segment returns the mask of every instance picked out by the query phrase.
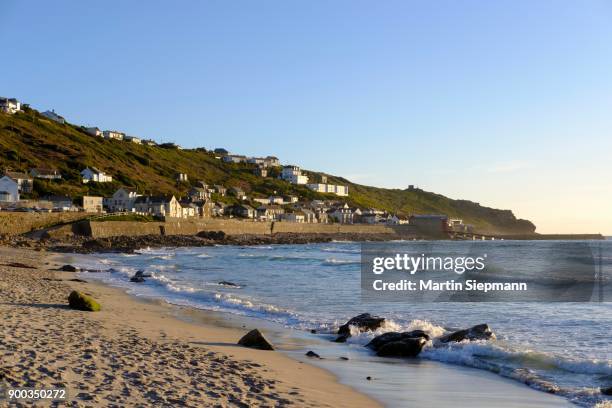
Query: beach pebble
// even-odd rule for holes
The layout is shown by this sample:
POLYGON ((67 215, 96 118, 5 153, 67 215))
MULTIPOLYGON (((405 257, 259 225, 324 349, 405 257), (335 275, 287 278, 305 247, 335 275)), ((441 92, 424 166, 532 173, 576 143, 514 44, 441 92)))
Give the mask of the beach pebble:
POLYGON ((366 379, 367 380, 369 381, 373 379, 372 378, 371 376, 367 376, 366 379))
POLYGON ((320 356, 318 354, 313 351, 308 351, 305 355, 309 357, 316 358, 320 358, 320 356))

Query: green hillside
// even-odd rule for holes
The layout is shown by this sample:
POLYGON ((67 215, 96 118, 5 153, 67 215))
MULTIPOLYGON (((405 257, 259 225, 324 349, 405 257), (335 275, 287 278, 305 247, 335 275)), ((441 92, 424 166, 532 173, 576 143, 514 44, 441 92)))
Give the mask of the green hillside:
MULTIPOLYGON (((309 199, 333 199, 338 197, 313 192, 303 186, 292 185, 275 177, 260 178, 252 174, 253 167, 245 164, 225 164, 203 148, 179 150, 179 149, 148 146, 90 136, 78 126, 67 124, 59 124, 45 118, 34 110, 29 109, 14 115, 0 114, 0 168, 25 172, 34 167, 51 167, 60 171, 64 179, 57 181, 47 181, 35 180, 33 198, 49 194, 69 195, 74 198, 87 194, 98 195, 109 195, 120 186, 136 187, 141 193, 172 193, 178 196, 184 195, 199 179, 211 184, 220 184, 226 187, 240 187, 253 197, 265 197, 275 192, 281 195, 292 194, 309 199), (93 166, 113 176, 113 183, 82 184, 79 173, 87 166, 93 166), (177 184, 175 177, 179 172, 188 174, 189 182, 177 184)), ((328 175, 329 181, 349 185, 350 196, 345 201, 354 206, 378 208, 403 215, 440 213, 459 218, 474 225, 482 232, 513 233, 530 233, 536 228, 530 221, 516 219, 510 210, 500 210, 484 207, 466 200, 453 200, 441 195, 417 189, 413 190, 385 189, 355 184, 339 177, 328 175)), ((316 179, 320 174, 308 170, 308 175, 316 179)), ((213 140, 209 140, 210 145, 223 144, 213 140)), ((214 197, 228 202, 233 199, 214 197)))

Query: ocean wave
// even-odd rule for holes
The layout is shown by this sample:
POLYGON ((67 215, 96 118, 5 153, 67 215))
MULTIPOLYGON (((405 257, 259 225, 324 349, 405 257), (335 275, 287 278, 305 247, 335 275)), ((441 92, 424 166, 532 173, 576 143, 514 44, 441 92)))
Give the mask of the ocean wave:
POLYGON ((323 267, 324 266, 331 266, 346 265, 357 264, 361 264, 361 261, 359 260, 338 259, 334 258, 329 258, 322 262, 323 267))
POLYGON ((195 256, 198 258, 212 258, 212 256, 205 253, 202 253, 195 256))
POLYGON ((338 253, 348 253, 359 254, 361 250, 357 249, 345 248, 331 248, 327 247, 329 248, 324 248, 321 250, 325 252, 338 253))

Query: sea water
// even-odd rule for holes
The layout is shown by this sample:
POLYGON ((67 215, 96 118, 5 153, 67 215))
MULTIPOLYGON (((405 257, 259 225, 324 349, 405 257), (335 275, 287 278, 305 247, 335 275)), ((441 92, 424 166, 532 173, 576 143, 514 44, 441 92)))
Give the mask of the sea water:
MULTIPOLYGON (((541 391, 552 391, 579 405, 592 406, 607 398, 600 393, 599 388, 612 386, 612 303, 585 302, 579 303, 416 303, 388 302, 362 303, 360 280, 360 244, 352 242, 332 242, 305 245, 219 246, 187 248, 144 249, 132 254, 98 254, 83 260, 83 266, 108 271, 83 274, 126 289, 134 295, 161 298, 173 304, 264 319, 303 332, 305 336, 317 336, 326 342, 334 337, 331 333, 353 316, 366 312, 386 317, 388 323, 375 333, 354 334, 344 346, 365 355, 372 354, 363 346, 376 335, 386 331, 424 330, 434 337, 454 329, 487 322, 496 334, 498 340, 457 343, 442 347, 426 346, 418 358, 485 370, 526 384, 541 391), (140 268, 153 276, 144 283, 130 283, 129 278, 140 268), (310 335, 312 329, 322 334, 310 335), (224 280, 236 285, 221 284, 224 280)), ((497 252, 506 254, 542 248, 554 263, 556 246, 565 252, 568 245, 581 245, 569 242, 562 246, 551 245, 550 241, 496 241, 477 244, 451 241, 438 244, 455 251, 466 245, 486 245, 486 251, 492 256, 497 252)), ((603 241, 600 246, 600 261, 606 269, 612 265, 612 241, 603 241)), ((522 257, 516 257, 517 270, 521 270, 522 257)))

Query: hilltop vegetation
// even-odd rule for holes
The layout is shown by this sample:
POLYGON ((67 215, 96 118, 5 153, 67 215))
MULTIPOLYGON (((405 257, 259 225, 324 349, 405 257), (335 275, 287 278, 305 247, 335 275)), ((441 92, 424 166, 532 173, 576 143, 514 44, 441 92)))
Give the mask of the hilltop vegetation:
MULTIPOLYGON (((87 134, 81 127, 70 124, 59 124, 47 119, 34 110, 28 109, 14 115, 0 114, 0 168, 26 172, 33 167, 54 168, 61 172, 63 179, 57 181, 35 180, 33 198, 49 194, 66 195, 76 198, 85 195, 109 195, 121 186, 135 187, 142 193, 183 195, 200 179, 210 184, 220 184, 226 187, 240 187, 251 197, 265 197, 275 193, 279 195, 296 195, 304 199, 337 199, 335 195, 316 193, 303 186, 292 185, 273 176, 279 173, 271 172, 271 177, 263 178, 255 176, 250 165, 224 163, 204 148, 182 150, 142 145, 116 140, 107 140, 87 134), (79 172, 88 166, 93 166, 113 176, 113 183, 82 184, 79 172), (188 174, 189 182, 176 183, 175 178, 179 172, 188 174)), ((402 215, 421 214, 446 214, 472 224, 481 232, 513 233, 530 233, 536 229, 530 221, 516 219, 511 211, 488 208, 466 200, 453 200, 441 195, 417 189, 411 190, 388 189, 359 185, 335 176, 327 175, 330 183, 345 184, 349 186, 350 196, 342 199, 353 206, 378 208, 402 215)), ((231 197, 212 197, 227 202, 232 201, 231 197)), ((308 175, 315 178, 321 174, 307 170, 308 175)), ((215 140, 209 140, 208 145, 220 144, 215 140)))

